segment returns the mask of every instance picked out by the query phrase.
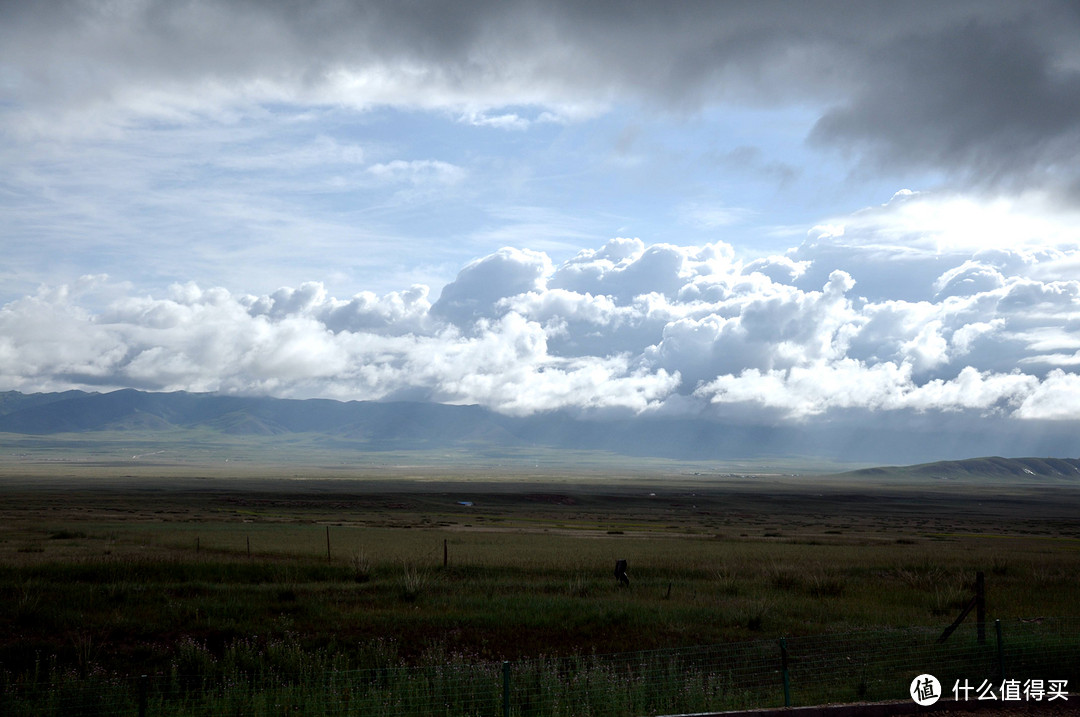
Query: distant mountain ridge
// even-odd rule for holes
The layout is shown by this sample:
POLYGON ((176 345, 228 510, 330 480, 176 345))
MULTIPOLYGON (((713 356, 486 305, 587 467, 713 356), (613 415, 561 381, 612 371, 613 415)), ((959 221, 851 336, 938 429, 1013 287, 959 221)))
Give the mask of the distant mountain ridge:
POLYGON ((456 447, 501 448, 532 445, 559 448, 611 451, 628 455, 706 458, 739 454, 744 446, 765 445, 768 438, 759 427, 737 427, 693 420, 662 419, 582 420, 557 411, 525 417, 506 416, 479 406, 413 402, 338 401, 323 399, 301 400, 178 392, 156 393, 127 389, 106 393, 68 392, 53 394, 0 393, 0 433, 45 435, 102 431, 204 430, 233 436, 302 433, 323 434, 355 442, 358 449, 394 449, 456 447))
POLYGON ((108 393, 65 392, 61 394, 20 394, 12 392, 0 394, 0 432, 46 435, 59 433, 128 430, 204 429, 231 435, 273 435, 291 433, 322 433, 351 436, 359 439, 432 440, 468 440, 472 433, 489 434, 492 428, 487 423, 494 414, 479 407, 416 403, 343 402, 324 399, 295 400, 260 397, 243 397, 181 392, 155 393, 124 389, 108 393))
POLYGON ((882 467, 865 469, 849 472, 850 476, 871 478, 884 476, 923 479, 956 480, 975 477, 1025 480, 1038 478, 1071 479, 1080 482, 1080 459, 1072 458, 1007 458, 993 456, 950 461, 942 461, 898 467, 882 467))
POLYGON ((869 421, 809 421, 802 423, 742 424, 701 417, 583 417, 559 410, 522 417, 507 416, 482 407, 418 402, 339 401, 326 399, 287 399, 179 392, 159 393, 127 389, 104 393, 76 391, 32 394, 0 391, 0 433, 47 436, 64 433, 186 431, 233 436, 276 436, 290 434, 314 434, 332 439, 335 445, 371 451, 454 448, 487 453, 530 447, 611 452, 626 456, 648 456, 697 461, 772 458, 820 458, 832 461, 906 465, 933 478, 977 472, 983 475, 1070 475, 1074 459, 1020 459, 1024 464, 1000 463, 1011 459, 986 458, 945 469, 928 462, 962 455, 983 455, 1006 451, 1016 455, 1080 455, 1080 435, 1064 422, 959 425, 951 431, 939 431, 933 422, 923 424, 909 416, 898 418, 895 425, 868 429, 869 421))

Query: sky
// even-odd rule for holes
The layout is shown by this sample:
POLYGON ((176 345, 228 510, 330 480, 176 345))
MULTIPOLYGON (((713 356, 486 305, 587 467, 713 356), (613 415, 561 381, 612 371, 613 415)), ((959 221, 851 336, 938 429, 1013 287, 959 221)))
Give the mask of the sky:
POLYGON ((0 391, 144 389, 350 400, 416 400, 481 405, 514 416, 561 409, 580 416, 675 416, 770 424, 906 418, 925 426, 1080 420, 1080 6, 1072 2, 591 2, 496 0, 469 2, 50 0, 0 3, 0 391))

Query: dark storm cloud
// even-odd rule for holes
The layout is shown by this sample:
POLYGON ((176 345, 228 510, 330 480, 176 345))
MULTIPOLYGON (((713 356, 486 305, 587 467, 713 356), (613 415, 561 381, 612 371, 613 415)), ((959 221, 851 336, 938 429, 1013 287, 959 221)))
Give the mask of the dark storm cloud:
POLYGON ((898 37, 878 53, 867 57, 872 66, 850 98, 825 114, 811 133, 814 141, 862 150, 868 160, 883 165, 913 165, 959 175, 973 184, 998 187, 1072 172, 1080 153, 1080 63, 1063 52, 1061 30, 1074 39, 1080 35, 1076 14, 1059 13, 1063 27, 1052 30, 1040 18, 1026 17, 1009 22, 973 20, 929 33, 898 37))
POLYGON ((1067 2, 834 3, 712 2, 383 2, 78 2, 8 3, 0 7, 0 94, 27 130, 69 112, 116 108, 135 114, 199 112, 244 103, 307 102, 368 106, 389 105, 481 110, 523 103, 573 113, 629 101, 657 111, 692 112, 724 104, 817 107, 820 119, 808 134, 816 145, 852 151, 865 168, 938 170, 957 180, 989 187, 1074 183, 1080 142, 1080 13, 1067 2))

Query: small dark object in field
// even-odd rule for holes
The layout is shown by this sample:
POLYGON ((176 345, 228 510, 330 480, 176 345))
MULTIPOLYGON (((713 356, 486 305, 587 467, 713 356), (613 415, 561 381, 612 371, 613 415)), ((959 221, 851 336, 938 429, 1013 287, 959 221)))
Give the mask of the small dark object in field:
POLYGON ((88 537, 86 533, 81 531, 58 530, 50 534, 49 539, 52 540, 60 540, 83 539, 88 537))
POLYGON ((630 582, 628 577, 626 574, 627 566, 627 562, 625 559, 617 560, 614 574, 619 583, 624 586, 629 586, 630 582))

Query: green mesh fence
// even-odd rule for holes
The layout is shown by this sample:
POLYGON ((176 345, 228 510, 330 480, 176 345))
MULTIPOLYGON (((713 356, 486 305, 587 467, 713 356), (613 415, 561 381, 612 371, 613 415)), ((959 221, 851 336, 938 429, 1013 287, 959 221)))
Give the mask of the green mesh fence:
MULTIPOLYGON (((998 700, 1005 685, 1017 699, 1034 699, 1025 690, 1034 685, 1060 690, 1080 682, 1080 619, 1062 618, 988 623, 984 642, 978 642, 974 624, 966 624, 942 644, 939 631, 926 628, 878 630, 740 642, 691 648, 565 658, 541 658, 504 663, 472 663, 453 655, 438 665, 419 667, 391 663, 374 669, 349 670, 312 662, 287 669, 261 667, 258 662, 219 664, 204 669, 134 677, 100 674, 51 674, 46 677, 0 675, 0 714, 7 715, 427 715, 573 717, 684 714, 738 709, 906 699, 912 678, 927 672, 939 679, 944 697, 954 697, 954 688, 989 686, 998 700)), ((959 697, 976 698, 975 689, 959 697)))

